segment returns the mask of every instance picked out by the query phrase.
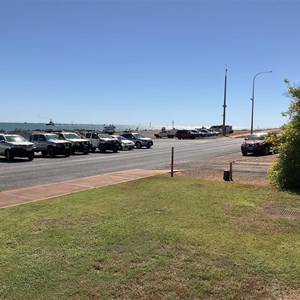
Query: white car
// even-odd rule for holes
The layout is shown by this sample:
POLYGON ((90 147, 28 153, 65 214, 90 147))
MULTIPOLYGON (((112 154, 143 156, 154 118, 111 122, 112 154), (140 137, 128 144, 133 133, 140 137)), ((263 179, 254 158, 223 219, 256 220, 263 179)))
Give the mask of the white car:
POLYGON ((119 141, 120 147, 119 145, 119 150, 131 150, 133 149, 135 145, 133 141, 129 140, 122 136, 118 135, 112 135, 112 137, 113 137, 119 141))

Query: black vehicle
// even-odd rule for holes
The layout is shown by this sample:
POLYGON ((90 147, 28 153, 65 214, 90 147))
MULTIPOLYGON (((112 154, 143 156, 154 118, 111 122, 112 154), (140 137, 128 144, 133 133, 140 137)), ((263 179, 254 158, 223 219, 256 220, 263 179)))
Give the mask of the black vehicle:
POLYGON ((181 139, 194 139, 202 137, 202 136, 203 135, 198 132, 194 130, 178 130, 175 135, 176 138, 181 139))

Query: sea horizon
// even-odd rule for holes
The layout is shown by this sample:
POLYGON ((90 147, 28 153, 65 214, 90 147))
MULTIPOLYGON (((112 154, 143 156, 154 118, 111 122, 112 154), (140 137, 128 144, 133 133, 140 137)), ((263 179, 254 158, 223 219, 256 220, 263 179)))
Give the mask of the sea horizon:
POLYGON ((19 131, 23 131, 46 130, 99 130, 103 130, 105 126, 115 126, 115 131, 122 131, 127 129, 136 130, 138 129, 141 130, 145 128, 138 125, 126 125, 104 124, 80 124, 74 123, 70 124, 60 123, 51 124, 47 123, 21 122, 0 122, 0 131, 8 132, 19 131))

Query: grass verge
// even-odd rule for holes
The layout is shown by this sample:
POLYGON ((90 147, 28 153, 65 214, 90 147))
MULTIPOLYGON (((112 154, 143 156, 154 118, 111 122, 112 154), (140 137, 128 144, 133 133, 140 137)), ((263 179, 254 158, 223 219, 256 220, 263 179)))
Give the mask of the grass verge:
POLYGON ((150 178, 92 190, 25 205, 0 210, 0 299, 279 299, 288 296, 295 297, 300 296, 300 226, 298 217, 283 217, 277 213, 284 210, 300 211, 300 195, 275 190, 271 187, 257 187, 232 183, 197 180, 184 177, 171 178, 162 175, 150 178))

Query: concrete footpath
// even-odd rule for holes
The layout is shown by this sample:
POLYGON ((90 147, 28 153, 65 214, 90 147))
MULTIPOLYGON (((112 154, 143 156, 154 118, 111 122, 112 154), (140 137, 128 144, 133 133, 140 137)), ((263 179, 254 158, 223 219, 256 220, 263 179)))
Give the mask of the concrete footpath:
POLYGON ((58 196, 70 194, 76 192, 95 188, 129 181, 161 174, 171 172, 166 170, 150 170, 134 169, 130 170, 116 172, 88 177, 61 182, 46 184, 30 187, 12 190, 2 191, 0 193, 0 208, 9 207, 32 202, 46 199, 58 196))

